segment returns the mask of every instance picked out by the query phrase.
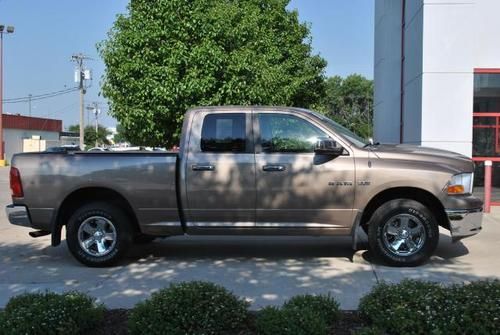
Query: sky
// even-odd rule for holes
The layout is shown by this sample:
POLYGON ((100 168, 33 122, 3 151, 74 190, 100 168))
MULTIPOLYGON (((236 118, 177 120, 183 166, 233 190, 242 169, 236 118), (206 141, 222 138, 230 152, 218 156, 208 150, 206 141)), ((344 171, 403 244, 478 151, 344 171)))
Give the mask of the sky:
MULTIPOLYGON (((4 35, 4 100, 54 92, 75 87, 74 76, 75 64, 71 62, 71 55, 80 52, 92 58, 85 63, 93 73, 92 85, 85 96, 85 105, 99 101, 102 112, 98 122, 112 128, 117 122, 107 114, 106 99, 100 95, 100 81, 105 69, 96 49, 96 44, 105 39, 117 15, 125 12, 129 0, 87 0, 83 1, 69 0, 0 0, 0 24, 15 26, 14 34, 4 35)), ((301 21, 310 23, 314 53, 319 54, 329 62, 325 74, 346 76, 352 73, 359 73, 369 78, 373 77, 374 0, 290 0, 289 9, 297 9, 301 21)), ((70 93, 43 100, 33 101, 31 107, 31 116, 62 119, 64 128, 79 122, 79 92, 70 93)), ((29 115, 29 105, 26 101, 21 103, 4 103, 4 113, 29 115)), ((93 118, 86 112, 85 121, 95 122, 93 118)))

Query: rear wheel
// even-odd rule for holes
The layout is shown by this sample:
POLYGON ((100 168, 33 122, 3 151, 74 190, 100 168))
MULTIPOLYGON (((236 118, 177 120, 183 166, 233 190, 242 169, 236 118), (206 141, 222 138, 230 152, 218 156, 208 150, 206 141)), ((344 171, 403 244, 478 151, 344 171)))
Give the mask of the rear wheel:
POLYGON ((76 211, 71 217, 67 225, 66 236, 68 247, 75 258, 82 263, 88 266, 97 267, 108 266, 117 262, 124 254, 132 243, 132 226, 130 221, 121 208, 102 202, 95 202, 83 206, 76 211))
POLYGON ((394 266, 415 266, 423 263, 432 255, 437 246, 439 238, 439 233, 438 224, 432 212, 425 206, 417 201, 406 199, 396 199, 385 203, 376 210, 369 223, 368 232, 370 249, 387 263, 394 266))

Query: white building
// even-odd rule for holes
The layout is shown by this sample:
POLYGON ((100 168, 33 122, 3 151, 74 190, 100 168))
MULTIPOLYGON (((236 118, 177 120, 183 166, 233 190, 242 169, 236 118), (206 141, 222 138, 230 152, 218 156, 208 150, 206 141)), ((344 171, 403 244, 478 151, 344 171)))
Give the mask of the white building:
POLYGON ((62 128, 62 121, 58 120, 34 117, 30 117, 18 115, 3 114, 2 119, 5 154, 5 160, 10 163, 12 156, 16 153, 31 151, 42 151, 51 146, 56 146, 60 145, 60 135, 62 128))
POLYGON ((481 183, 481 163, 487 159, 494 160, 493 179, 494 186, 500 186, 500 23, 498 17, 500 10, 500 0, 375 0, 375 66, 374 77, 375 85, 374 138, 381 142, 415 144, 440 148, 458 152, 474 158, 478 166, 476 171, 481 183))
POLYGON ((411 143, 448 149, 471 156, 473 140, 473 112, 500 112, 500 21, 497 16, 500 11, 500 0, 376 0, 375 17, 375 112, 374 129, 376 139, 386 142, 411 143))

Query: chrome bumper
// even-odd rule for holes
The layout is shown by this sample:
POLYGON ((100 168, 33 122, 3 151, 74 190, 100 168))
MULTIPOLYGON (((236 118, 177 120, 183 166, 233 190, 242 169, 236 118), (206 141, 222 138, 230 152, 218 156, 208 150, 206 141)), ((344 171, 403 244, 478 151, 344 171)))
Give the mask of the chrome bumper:
POLYGON ((6 206, 6 212, 8 219, 9 220, 11 224, 16 225, 27 227, 32 227, 27 208, 24 206, 7 205, 9 206, 6 206))
POLYGON ((483 208, 477 208, 475 209, 446 209, 446 213, 450 224, 450 230, 453 242, 466 237, 474 235, 480 232, 482 228, 483 208))

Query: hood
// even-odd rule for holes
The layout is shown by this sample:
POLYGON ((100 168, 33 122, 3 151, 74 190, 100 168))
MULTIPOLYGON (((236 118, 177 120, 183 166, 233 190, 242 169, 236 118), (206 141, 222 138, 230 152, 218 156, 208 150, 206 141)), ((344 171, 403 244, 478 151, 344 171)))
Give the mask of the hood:
POLYGON ((474 172, 474 164, 470 158, 461 154, 454 152, 435 148, 403 144, 382 144, 371 147, 371 151, 376 154, 379 158, 386 159, 411 160, 429 163, 448 167, 459 172, 474 172))

